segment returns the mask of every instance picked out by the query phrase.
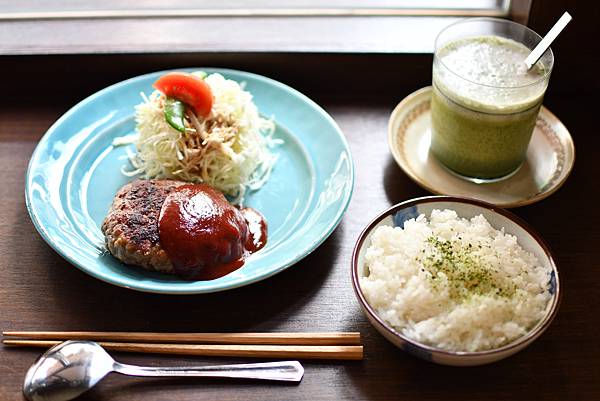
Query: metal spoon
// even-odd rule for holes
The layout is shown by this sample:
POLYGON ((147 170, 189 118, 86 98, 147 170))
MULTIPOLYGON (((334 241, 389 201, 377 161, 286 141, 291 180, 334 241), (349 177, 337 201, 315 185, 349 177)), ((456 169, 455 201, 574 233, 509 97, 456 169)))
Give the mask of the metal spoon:
POLYGON ((156 377, 217 377, 254 379, 298 382, 303 378, 304 370, 300 363, 296 361, 228 365, 187 367, 143 367, 123 364, 115 361, 99 344, 91 341, 67 341, 51 348, 45 353, 30 367, 25 378, 23 389, 24 394, 29 401, 65 401, 75 398, 94 386, 109 373, 113 371, 122 374, 133 376, 156 377))

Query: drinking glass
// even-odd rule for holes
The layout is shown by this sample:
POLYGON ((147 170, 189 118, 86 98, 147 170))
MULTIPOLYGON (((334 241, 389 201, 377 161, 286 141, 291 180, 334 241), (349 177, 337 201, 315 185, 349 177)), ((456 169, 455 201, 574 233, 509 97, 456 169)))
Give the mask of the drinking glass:
POLYGON ((498 181, 515 174, 523 163, 553 66, 554 58, 550 48, 531 70, 527 71, 524 60, 527 55, 542 39, 538 34, 526 27, 512 21, 490 18, 474 18, 460 21, 449 26, 440 32, 436 39, 433 67, 433 88, 431 104, 432 128, 431 153, 445 166, 459 176, 478 183, 498 181), (523 64, 519 62, 521 56, 523 52, 523 64))

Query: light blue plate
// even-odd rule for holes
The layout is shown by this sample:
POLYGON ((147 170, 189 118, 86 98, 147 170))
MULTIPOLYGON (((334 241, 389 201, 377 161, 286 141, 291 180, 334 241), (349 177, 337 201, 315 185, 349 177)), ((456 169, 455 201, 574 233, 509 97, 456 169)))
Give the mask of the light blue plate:
POLYGON ((26 179, 26 203, 34 225, 47 243, 69 262, 94 277, 116 285, 141 291, 176 294, 209 293, 239 287, 267 278, 296 263, 320 245, 335 229, 348 205, 353 187, 353 168, 349 147, 337 124, 321 107, 297 91, 276 81, 254 74, 231 70, 203 68, 207 73, 219 72, 227 78, 245 83, 262 115, 275 118, 276 124, 275 137, 285 142, 273 150, 280 156, 269 180, 264 187, 246 197, 246 204, 264 213, 269 226, 268 242, 265 248, 249 257, 242 268, 224 277, 210 281, 189 281, 124 265, 107 252, 100 226, 118 189, 131 179, 121 174, 120 168, 127 163, 126 147, 112 147, 112 139, 135 132, 134 106, 141 102, 140 92, 151 94, 153 82, 165 72, 152 73, 127 80, 104 89, 79 103, 59 119, 41 139, 30 161, 26 179))

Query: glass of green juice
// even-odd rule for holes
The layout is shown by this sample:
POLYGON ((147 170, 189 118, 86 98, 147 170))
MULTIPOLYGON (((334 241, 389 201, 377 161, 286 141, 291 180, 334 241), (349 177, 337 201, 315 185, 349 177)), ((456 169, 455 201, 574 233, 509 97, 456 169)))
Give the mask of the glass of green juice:
POLYGON ((436 40, 433 66, 431 110, 432 126, 431 152, 441 163, 455 174, 477 183, 494 182, 507 178, 517 172, 523 163, 553 66, 554 58, 550 48, 528 72, 524 59, 542 39, 538 34, 526 27, 511 21, 491 18, 474 18, 457 22, 442 30, 436 40))

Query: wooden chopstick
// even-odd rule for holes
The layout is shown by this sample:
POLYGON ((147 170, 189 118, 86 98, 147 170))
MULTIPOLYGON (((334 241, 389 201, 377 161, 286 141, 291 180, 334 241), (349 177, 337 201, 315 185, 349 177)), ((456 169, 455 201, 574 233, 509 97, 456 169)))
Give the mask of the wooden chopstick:
POLYGON ((268 333, 164 333, 142 332, 99 332, 77 331, 6 331, 2 333, 6 337, 16 337, 41 340, 81 340, 140 342, 152 343, 157 342, 206 344, 237 344, 260 345, 361 345, 360 332, 319 332, 313 333, 309 332, 287 333, 280 332, 268 333))
MULTIPOLYGON (((180 355, 209 356, 244 357, 269 358, 323 359, 332 360, 359 360, 363 358, 363 347, 355 345, 249 345, 181 344, 138 343, 104 342, 100 341, 99 344, 109 350, 126 352, 143 353, 173 354, 180 355)), ((62 341, 44 340, 3 340, 3 344, 9 346, 43 347, 47 348, 58 344, 62 341)))

